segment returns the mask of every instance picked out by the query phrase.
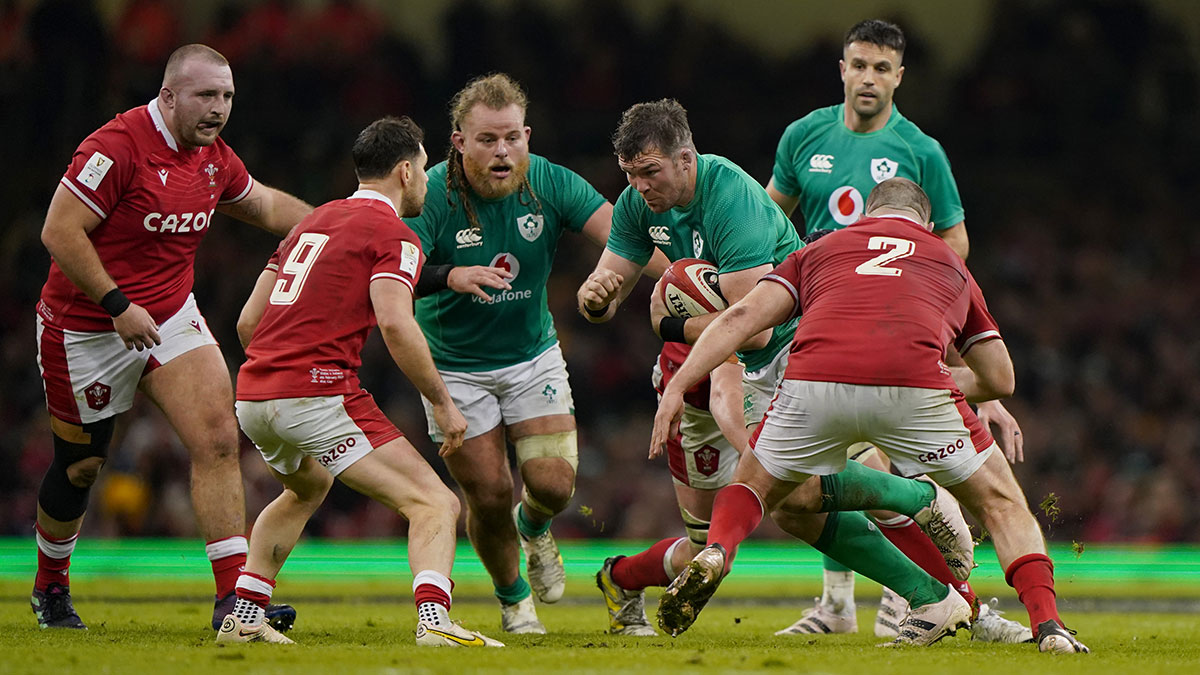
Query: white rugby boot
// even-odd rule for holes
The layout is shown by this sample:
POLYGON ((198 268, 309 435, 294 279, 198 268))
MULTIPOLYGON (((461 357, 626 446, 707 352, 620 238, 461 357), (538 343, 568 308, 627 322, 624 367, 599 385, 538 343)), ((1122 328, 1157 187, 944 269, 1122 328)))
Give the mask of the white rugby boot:
POLYGON ((616 562, 624 556, 606 558, 601 570, 596 573, 596 582, 604 597, 609 616, 609 633, 620 635, 645 636, 654 636, 659 635, 650 625, 644 609, 644 590, 627 590, 619 586, 612 578, 612 569, 616 562))
POLYGON ((955 577, 961 581, 966 581, 975 565, 973 558, 974 544, 969 529, 963 517, 958 503, 951 494, 931 479, 925 476, 915 478, 931 485, 935 488, 935 494, 929 505, 919 511, 912 518, 937 547, 942 554, 955 577))
POLYGON ((978 616, 971 624, 972 639, 985 642, 1006 643, 1020 643, 1033 641, 1032 631, 1019 622, 1003 618, 1003 612, 994 608, 998 603, 998 598, 992 598, 991 603, 980 603, 978 616))
MULTIPOLYGON (((564 595, 566 576, 562 557, 555 541, 549 530, 536 537, 528 538, 521 534, 518 522, 517 529, 521 546, 526 558, 526 571, 531 588, 541 602, 548 603, 555 603, 564 595)), ((514 522, 518 521, 518 511, 522 505, 520 501, 513 509, 514 522)))
POLYGON ((774 633, 777 636, 839 634, 849 634, 858 632, 857 619, 853 611, 845 615, 836 613, 829 607, 823 604, 820 598, 814 598, 815 603, 814 607, 804 611, 801 618, 791 625, 774 633))
POLYGON ((1037 634, 1038 651, 1056 654, 1089 653, 1089 649, 1074 637, 1075 631, 1067 629, 1053 620, 1048 620, 1038 625, 1037 634))
POLYGON ((947 586, 949 591, 945 599, 916 608, 911 608, 905 620, 900 624, 898 635, 893 641, 877 645, 883 647, 912 646, 927 646, 936 642, 949 635, 955 635, 958 629, 967 627, 970 621, 971 607, 952 587, 947 586))
POLYGON ((501 602, 502 620, 502 630, 507 633, 522 634, 547 634, 547 629, 538 619, 534 603, 531 595, 516 603, 508 604, 501 602))
POLYGON ((216 637, 217 643, 236 643, 263 642, 277 644, 293 644, 295 642, 273 628, 265 621, 255 627, 249 627, 245 625, 233 614, 228 614, 223 620, 216 637))
POLYGON ((874 623, 874 633, 876 637, 885 638, 894 638, 898 636, 900 628, 899 627, 906 617, 909 611, 909 604, 906 599, 884 587, 880 603, 874 623))
POLYGON ((420 621, 417 626, 415 642, 418 646, 437 647, 505 647, 503 643, 483 635, 477 632, 468 630, 456 623, 444 624, 437 624, 426 621, 420 621))

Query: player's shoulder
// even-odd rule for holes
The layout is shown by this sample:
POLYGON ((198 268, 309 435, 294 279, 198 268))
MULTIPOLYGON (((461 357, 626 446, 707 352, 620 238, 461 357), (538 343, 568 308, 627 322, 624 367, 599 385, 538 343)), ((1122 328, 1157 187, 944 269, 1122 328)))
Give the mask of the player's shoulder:
POLYGON ((543 156, 530 153, 529 157, 530 161, 528 173, 531 184, 536 191, 545 191, 549 188, 561 186, 564 182, 585 180, 579 174, 566 166, 555 162, 543 156))
POLYGON ((719 186, 726 185, 731 180, 758 183, 746 171, 733 161, 723 156, 715 154, 701 154, 698 159, 701 171, 705 173, 706 182, 712 185, 719 186))
POLYGON ((788 139, 798 142, 808 137, 825 131, 841 123, 841 112, 842 106, 839 104, 816 109, 804 116, 791 122, 785 129, 783 136, 788 139))
POLYGON ((114 155, 134 156, 152 149, 153 134, 157 133, 145 105, 118 114, 87 137, 81 145, 91 144, 100 146, 114 155))
POLYGON ((934 138, 922 130, 915 122, 904 116, 896 108, 894 112, 897 118, 891 129, 892 133, 904 140, 907 144, 919 151, 929 152, 933 151, 943 152, 941 144, 934 138))

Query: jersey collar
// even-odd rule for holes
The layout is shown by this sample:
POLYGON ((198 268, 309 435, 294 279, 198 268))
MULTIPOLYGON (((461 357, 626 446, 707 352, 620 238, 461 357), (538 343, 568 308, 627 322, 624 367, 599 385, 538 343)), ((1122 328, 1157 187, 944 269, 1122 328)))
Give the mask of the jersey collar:
POLYGON ((158 96, 147 104, 147 108, 153 123, 162 136, 169 148, 177 152, 179 150, 177 142, 169 130, 166 124, 162 114, 157 104, 158 96))
POLYGON ((399 218, 399 213, 391 199, 383 194, 373 190, 367 189, 359 189, 348 198, 351 199, 373 199, 381 201, 387 204, 399 218))

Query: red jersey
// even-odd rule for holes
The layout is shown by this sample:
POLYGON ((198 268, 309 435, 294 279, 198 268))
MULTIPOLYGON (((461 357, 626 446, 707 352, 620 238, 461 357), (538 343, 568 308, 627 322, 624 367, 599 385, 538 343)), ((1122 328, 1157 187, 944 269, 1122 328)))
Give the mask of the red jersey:
POLYGON ((764 279, 784 285, 796 300, 794 314, 801 314, 784 378, 868 385, 915 387, 958 391, 942 358, 951 340, 962 354, 980 340, 1000 337, 995 321, 988 312, 981 292, 963 262, 941 238, 904 218, 875 218, 862 220, 793 253, 764 279))
MULTIPOLYGON (((658 363, 662 376, 656 390, 660 395, 678 370, 683 364, 691 350, 691 346, 686 344, 673 342, 666 342, 658 357, 658 363)), ((684 402, 692 406, 707 411, 710 406, 710 380, 707 376, 684 393, 684 402)))
MULTIPOLYGON (((131 301, 145 308, 159 324, 181 309, 193 287, 195 250, 208 230, 216 205, 238 202, 249 193, 254 183, 239 157, 219 137, 211 146, 182 150, 165 125, 156 100, 121 114, 85 139, 76 150, 61 183, 103 220, 88 235, 106 271, 131 301)), ((54 261, 37 308, 45 321, 69 330, 113 331, 111 316, 70 281, 54 261)))
POLYGON ((317 208, 289 233, 267 266, 278 273, 270 299, 246 352, 247 359, 237 377, 237 399, 252 401, 355 393, 360 389, 357 376, 363 344, 376 321, 368 289, 374 279, 394 279, 414 290, 424 259, 418 237, 399 218, 390 200, 375 191, 361 190, 348 199, 334 201, 317 208))

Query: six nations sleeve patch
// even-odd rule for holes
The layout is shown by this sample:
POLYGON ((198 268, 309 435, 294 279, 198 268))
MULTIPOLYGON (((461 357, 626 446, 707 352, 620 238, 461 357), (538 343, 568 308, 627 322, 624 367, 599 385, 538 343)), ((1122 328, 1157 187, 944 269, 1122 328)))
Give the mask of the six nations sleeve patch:
POLYGON ((97 151, 90 158, 80 171, 76 178, 80 183, 94 191, 97 189, 109 170, 113 165, 113 161, 108 157, 97 151))

